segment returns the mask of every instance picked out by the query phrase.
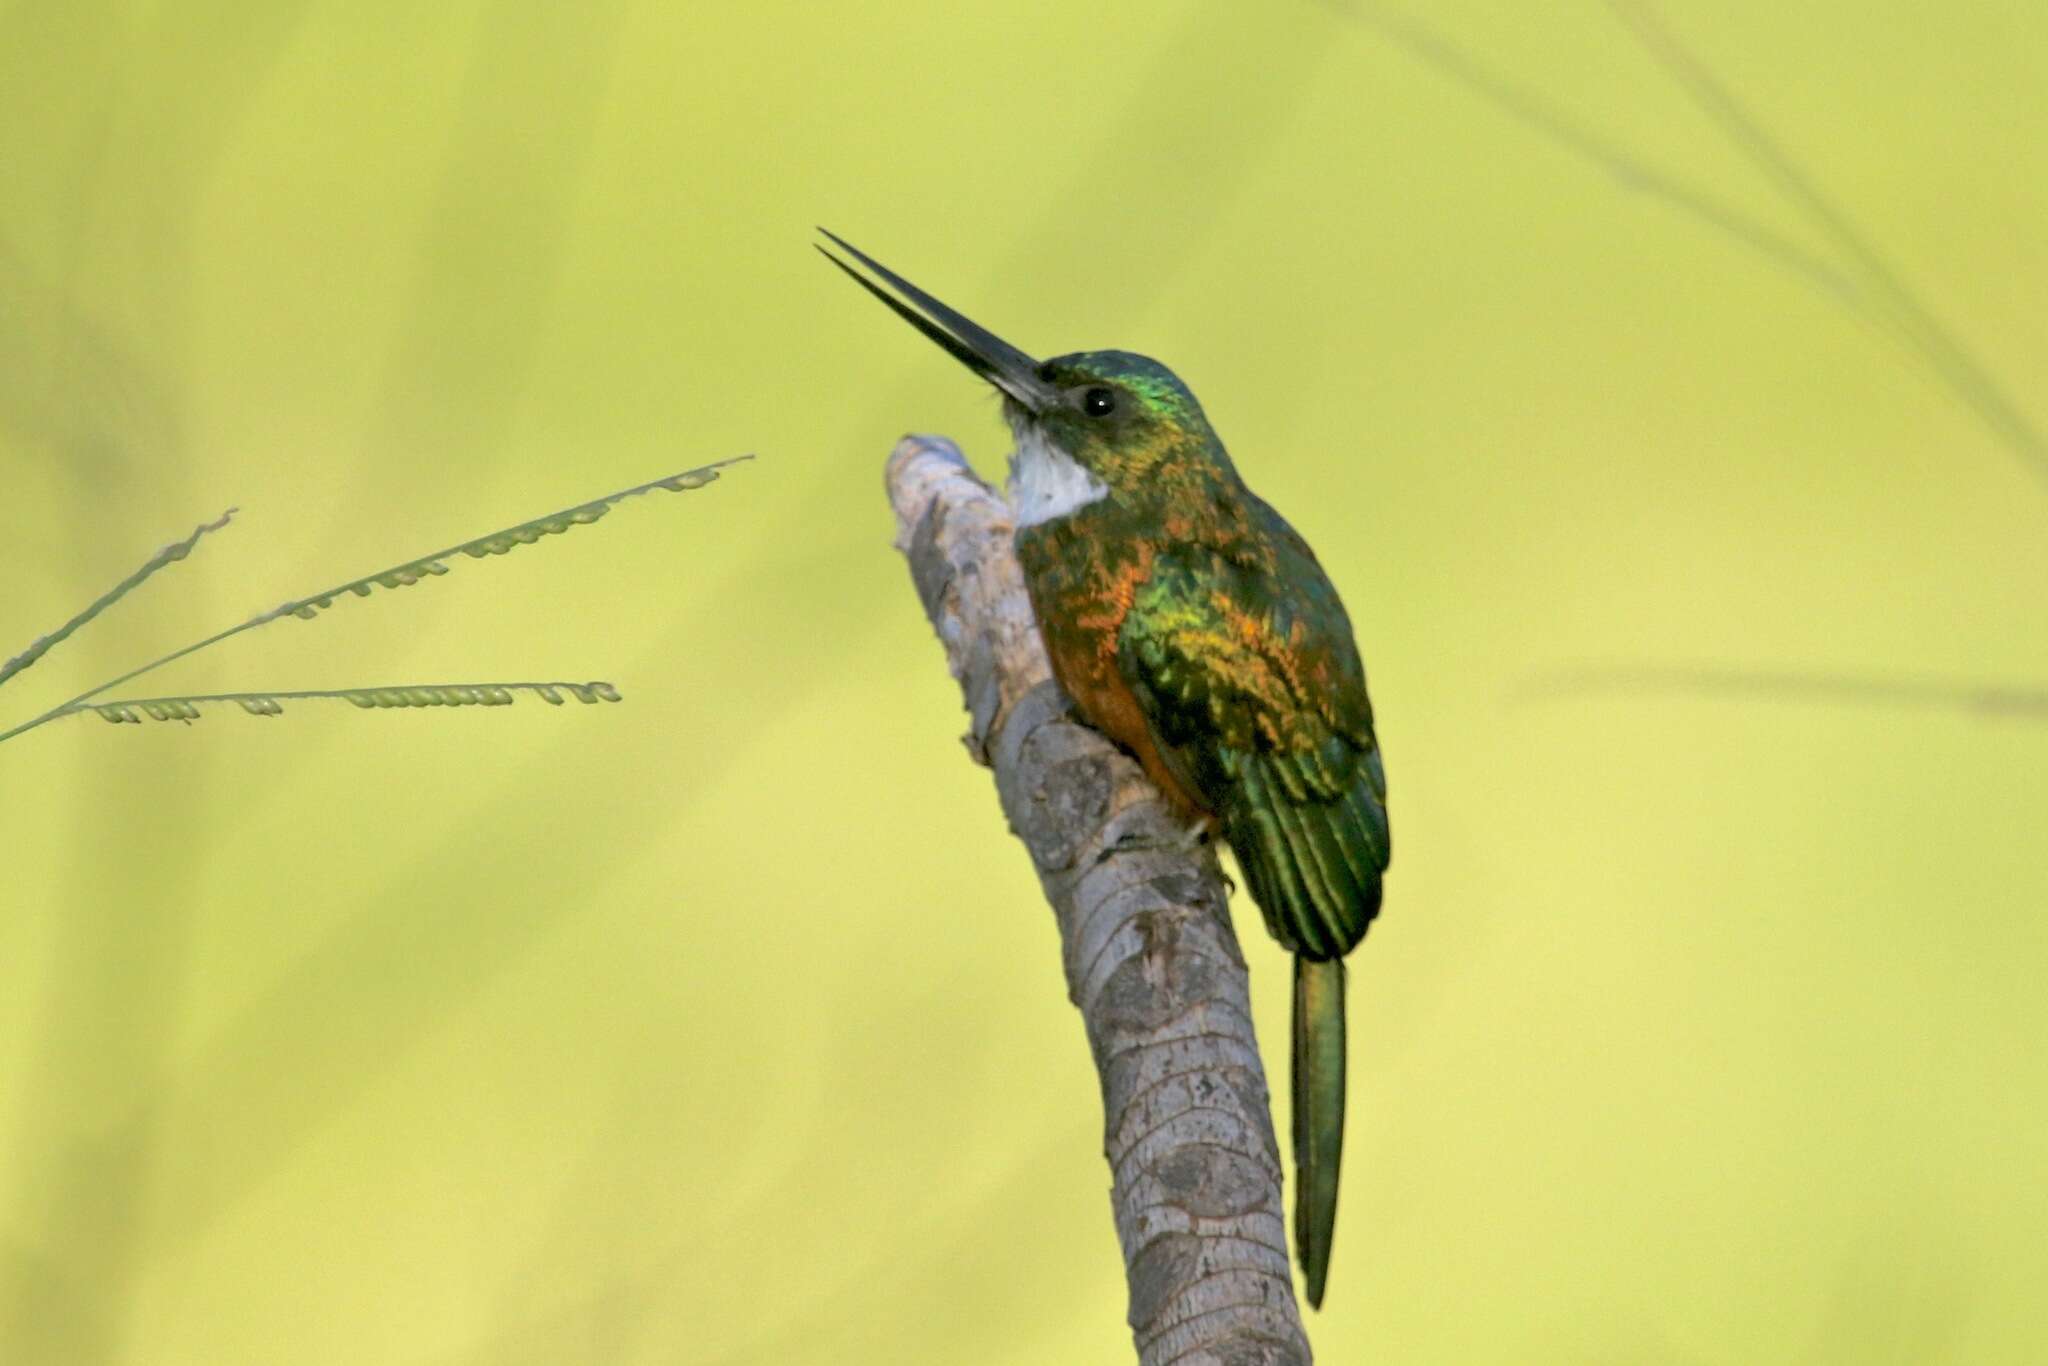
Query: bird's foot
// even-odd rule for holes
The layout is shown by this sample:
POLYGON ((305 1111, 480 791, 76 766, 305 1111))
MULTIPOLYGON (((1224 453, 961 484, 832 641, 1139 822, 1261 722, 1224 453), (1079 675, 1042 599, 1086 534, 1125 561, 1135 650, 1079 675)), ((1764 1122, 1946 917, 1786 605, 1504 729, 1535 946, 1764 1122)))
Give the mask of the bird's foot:
POLYGON ((1192 852, 1209 841, 1213 833, 1210 818, 1197 816, 1175 833, 1163 835, 1137 831, 1128 831, 1120 833, 1104 853, 1135 852, 1145 850, 1163 850, 1182 853, 1192 852))
MULTIPOLYGON (((1098 863, 1118 854, 1151 850, 1188 854, 1213 843, 1217 833, 1214 819, 1199 815, 1170 834, 1157 834, 1140 831, 1125 831, 1103 847, 1097 857, 1098 863)), ((1235 881, 1218 861, 1217 870, 1223 881, 1226 898, 1234 896, 1237 890, 1235 881)))

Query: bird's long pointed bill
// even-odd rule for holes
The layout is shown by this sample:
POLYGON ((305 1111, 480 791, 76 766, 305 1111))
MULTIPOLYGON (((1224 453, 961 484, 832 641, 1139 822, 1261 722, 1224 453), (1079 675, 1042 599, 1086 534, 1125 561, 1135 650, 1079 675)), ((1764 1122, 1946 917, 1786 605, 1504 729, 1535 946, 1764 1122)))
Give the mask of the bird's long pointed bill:
POLYGON ((823 246, 817 247, 825 257, 912 326, 1002 392, 1032 412, 1041 412, 1056 395, 1036 374, 1039 363, 822 227, 820 232, 890 288, 883 288, 823 246))

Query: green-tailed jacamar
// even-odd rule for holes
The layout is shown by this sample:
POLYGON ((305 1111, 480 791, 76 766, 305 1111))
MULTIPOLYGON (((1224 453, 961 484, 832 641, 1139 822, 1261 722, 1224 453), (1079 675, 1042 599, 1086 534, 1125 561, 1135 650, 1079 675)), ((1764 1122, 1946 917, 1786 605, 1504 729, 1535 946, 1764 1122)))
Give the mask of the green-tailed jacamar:
POLYGON ((1332 1238, 1343 1133, 1345 1086, 1344 956, 1361 941, 1379 906, 1390 850, 1385 781, 1364 674, 1345 608, 1308 544, 1246 485, 1189 388, 1158 361, 1120 351, 1080 352, 1038 363, 830 233, 824 234, 895 292, 891 293, 827 250, 826 256, 909 323, 999 390, 1017 443, 1009 489, 1016 520, 1015 546, 1054 673, 1086 719, 1134 754, 1171 801, 1227 839, 1270 931, 1295 957, 1292 1098, 1297 1183, 1295 1235, 1310 1304, 1322 1302, 1332 1238))

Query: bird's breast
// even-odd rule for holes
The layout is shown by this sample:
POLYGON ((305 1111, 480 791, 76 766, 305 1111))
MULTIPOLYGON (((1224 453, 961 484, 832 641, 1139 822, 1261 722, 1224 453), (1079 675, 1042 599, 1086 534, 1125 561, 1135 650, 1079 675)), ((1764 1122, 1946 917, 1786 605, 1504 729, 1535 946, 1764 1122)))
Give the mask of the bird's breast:
POLYGON ((1205 805, 1173 776, 1159 752, 1141 702, 1117 666, 1118 638, 1139 590, 1151 577, 1156 551, 1149 542, 1091 536, 1068 520, 1019 529, 1016 546, 1039 629, 1055 676, 1088 723, 1134 754, 1167 797, 1189 814, 1205 811, 1205 805))

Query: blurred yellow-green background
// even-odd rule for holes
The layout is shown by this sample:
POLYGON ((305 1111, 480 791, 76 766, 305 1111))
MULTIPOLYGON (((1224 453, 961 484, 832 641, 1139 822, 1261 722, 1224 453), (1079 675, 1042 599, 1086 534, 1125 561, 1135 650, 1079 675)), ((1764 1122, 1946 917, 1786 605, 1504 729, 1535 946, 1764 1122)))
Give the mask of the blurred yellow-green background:
MULTIPOLYGON (((952 4, 12 2, 0 19, 0 655, 59 623, 157 547, 233 503, 238 521, 0 694, 8 722, 279 600, 626 484, 750 449, 762 457, 706 491, 633 503, 601 526, 304 624, 287 621, 151 677, 147 692, 536 677, 615 679, 624 706, 364 715, 344 706, 121 729, 70 719, 0 749, 0 1363, 1113 1363, 1130 1357, 1095 1082, 1030 867, 959 745, 960 703, 889 538, 880 464, 903 430, 947 431, 999 472, 1003 433, 978 385, 821 263, 807 243, 822 222, 1033 351, 1117 345, 1162 356, 1193 383, 1255 487, 1293 516, 1345 592, 1374 681, 1399 833, 1386 913, 1356 961, 1350 1155, 1328 1302, 1310 1332, 1327 1363, 2022 1363, 2048 1351, 2048 856, 2048 467, 2022 424, 2048 422, 2048 16, 2021 3, 1671 4, 1663 19, 1980 368, 1947 361, 1886 285, 1604 5, 1453 4, 1407 13, 1319 3, 952 4)), ((1285 1032, 1284 962, 1239 902, 1267 1055, 1285 1032)))

